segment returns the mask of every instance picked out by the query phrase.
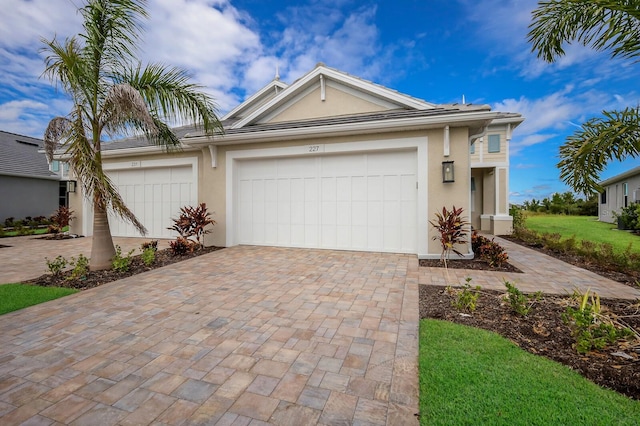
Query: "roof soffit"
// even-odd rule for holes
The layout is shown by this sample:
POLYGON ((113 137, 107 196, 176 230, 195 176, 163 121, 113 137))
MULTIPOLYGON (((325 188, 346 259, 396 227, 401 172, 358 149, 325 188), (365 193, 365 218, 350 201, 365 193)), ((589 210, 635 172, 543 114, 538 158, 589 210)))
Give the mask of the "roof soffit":
POLYGON ((334 87, 339 87, 345 91, 349 90, 350 94, 360 93, 360 97, 364 99, 376 99, 376 103, 380 104, 393 105, 397 108, 402 108, 422 110, 434 108, 434 105, 373 83, 324 66, 320 65, 299 79, 268 102, 250 114, 235 123, 231 128, 237 129, 250 124, 254 124, 266 121, 268 117, 272 117, 296 102, 301 96, 312 91, 320 85, 320 75, 324 78, 326 82, 334 87))

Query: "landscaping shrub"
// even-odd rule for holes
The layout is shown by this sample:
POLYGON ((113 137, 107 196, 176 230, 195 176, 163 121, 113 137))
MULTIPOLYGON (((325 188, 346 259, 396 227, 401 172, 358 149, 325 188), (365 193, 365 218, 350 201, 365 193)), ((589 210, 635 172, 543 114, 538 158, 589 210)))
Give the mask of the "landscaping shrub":
POLYGON ((169 243, 170 248, 173 255, 183 255, 194 252, 198 246, 198 243, 195 242, 184 237, 179 237, 175 240, 170 242, 169 243))
POLYGON ((438 235, 433 237, 434 240, 439 240, 441 244, 442 248, 441 260, 444 261, 445 269, 447 266, 447 262, 452 252, 461 256, 463 254, 456 249, 456 245, 467 243, 466 236, 468 230, 466 229, 469 223, 461 216, 464 209, 453 206, 450 211, 443 207, 441 215, 438 211, 435 215, 437 220, 428 222, 437 230, 438 235))
POLYGON ((470 284, 472 278, 468 277, 462 289, 455 289, 450 286, 447 287, 447 292, 455 298, 451 303, 453 307, 460 311, 467 311, 471 312, 475 311, 480 294, 481 286, 476 286, 472 288, 470 284))
POLYGON ((614 343, 619 340, 623 340, 629 338, 634 337, 634 333, 628 328, 622 325, 613 318, 607 315, 606 311, 601 305, 599 296, 595 293, 590 294, 588 289, 583 295, 577 292, 574 293, 574 298, 578 299, 580 305, 576 308, 568 306, 566 311, 563 315, 563 320, 570 328, 573 336, 576 342, 575 347, 579 353, 586 353, 592 350, 601 350, 614 343))
POLYGON ((508 261, 508 256, 504 248, 497 243, 492 239, 490 240, 482 235, 478 234, 475 230, 472 234, 472 249, 475 255, 487 262, 492 267, 500 267, 508 261))
POLYGON ((70 221, 74 218, 73 214, 74 212, 67 207, 61 205, 52 215, 50 218, 51 224, 49 225, 48 232, 56 234, 61 232, 67 226, 69 226, 70 221))
POLYGON ((67 278, 68 280, 79 279, 84 279, 89 271, 89 259, 81 253, 76 260, 73 256, 69 263, 73 268, 70 274, 67 278))
POLYGON ((58 255, 55 259, 50 261, 49 259, 45 257, 46 263, 48 268, 52 275, 56 276, 60 274, 67 266, 68 262, 65 258, 60 255, 58 255))
POLYGON ((536 301, 541 299, 542 293, 538 292, 532 295, 528 295, 523 293, 514 285, 507 281, 504 281, 507 291, 507 296, 502 299, 507 302, 508 302, 513 312, 523 317, 527 316, 536 301))
POLYGON ((187 206, 181 208, 179 218, 173 219, 174 225, 168 229, 176 231, 181 236, 178 238, 188 239, 195 236, 198 248, 204 247, 204 235, 210 233, 212 229, 207 229, 207 225, 215 225, 216 223, 210 216, 205 203, 202 203, 195 207, 187 206))
POLYGON ((112 260, 112 265, 114 270, 120 272, 125 272, 129 270, 131 262, 132 261, 131 256, 134 251, 133 249, 126 254, 128 255, 122 256, 121 250, 120 246, 116 245, 115 250, 116 248, 116 253, 112 260))
POLYGON ((618 221, 620 225, 621 229, 640 231, 640 203, 636 202, 623 208, 619 214, 614 212, 614 216, 618 221))

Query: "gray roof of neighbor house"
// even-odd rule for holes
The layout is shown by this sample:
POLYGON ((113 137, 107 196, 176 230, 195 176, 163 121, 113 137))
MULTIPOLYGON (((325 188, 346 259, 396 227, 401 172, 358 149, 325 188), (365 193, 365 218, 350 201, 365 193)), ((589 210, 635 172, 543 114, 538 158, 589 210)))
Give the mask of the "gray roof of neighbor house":
POLYGON ((627 171, 600 182, 600 185, 603 186, 603 187, 637 175, 640 175, 640 166, 631 169, 627 171))
POLYGON ((43 141, 39 139, 3 131, 0 131, 0 175, 54 179, 58 179, 57 175, 49 170, 49 166, 45 154, 39 151, 43 146, 43 141))

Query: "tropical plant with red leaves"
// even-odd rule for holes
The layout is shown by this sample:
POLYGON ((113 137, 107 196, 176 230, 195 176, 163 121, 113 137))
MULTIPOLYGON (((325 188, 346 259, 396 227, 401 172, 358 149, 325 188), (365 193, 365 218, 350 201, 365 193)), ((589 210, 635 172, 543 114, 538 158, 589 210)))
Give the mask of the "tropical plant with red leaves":
POLYGON ((447 262, 452 252, 462 257, 462 254, 456 247, 467 242, 466 237, 467 233, 469 232, 467 228, 469 224, 462 216, 463 208, 456 208, 454 205, 450 211, 445 207, 442 208, 442 213, 436 212, 436 221, 428 221, 436 230, 438 234, 432 238, 440 241, 442 248, 441 260, 447 269, 447 262))
POLYGON ((211 232, 211 228, 207 229, 207 226, 216 224, 207 209, 206 203, 200 203, 197 207, 187 206, 181 208, 179 218, 173 219, 174 225, 168 229, 176 231, 182 239, 188 239, 191 237, 195 237, 199 248, 204 248, 204 241, 203 236, 211 232))

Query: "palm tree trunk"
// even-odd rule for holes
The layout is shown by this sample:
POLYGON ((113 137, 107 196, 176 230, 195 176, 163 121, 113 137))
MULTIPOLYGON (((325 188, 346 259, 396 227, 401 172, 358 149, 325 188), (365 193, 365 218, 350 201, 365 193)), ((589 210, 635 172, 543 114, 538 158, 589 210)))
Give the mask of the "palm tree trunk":
POLYGON ((108 269, 112 268, 112 260, 115 254, 115 250, 109 224, 106 210, 102 204, 94 200, 93 236, 92 244, 92 248, 90 260, 90 270, 94 271, 108 269))

